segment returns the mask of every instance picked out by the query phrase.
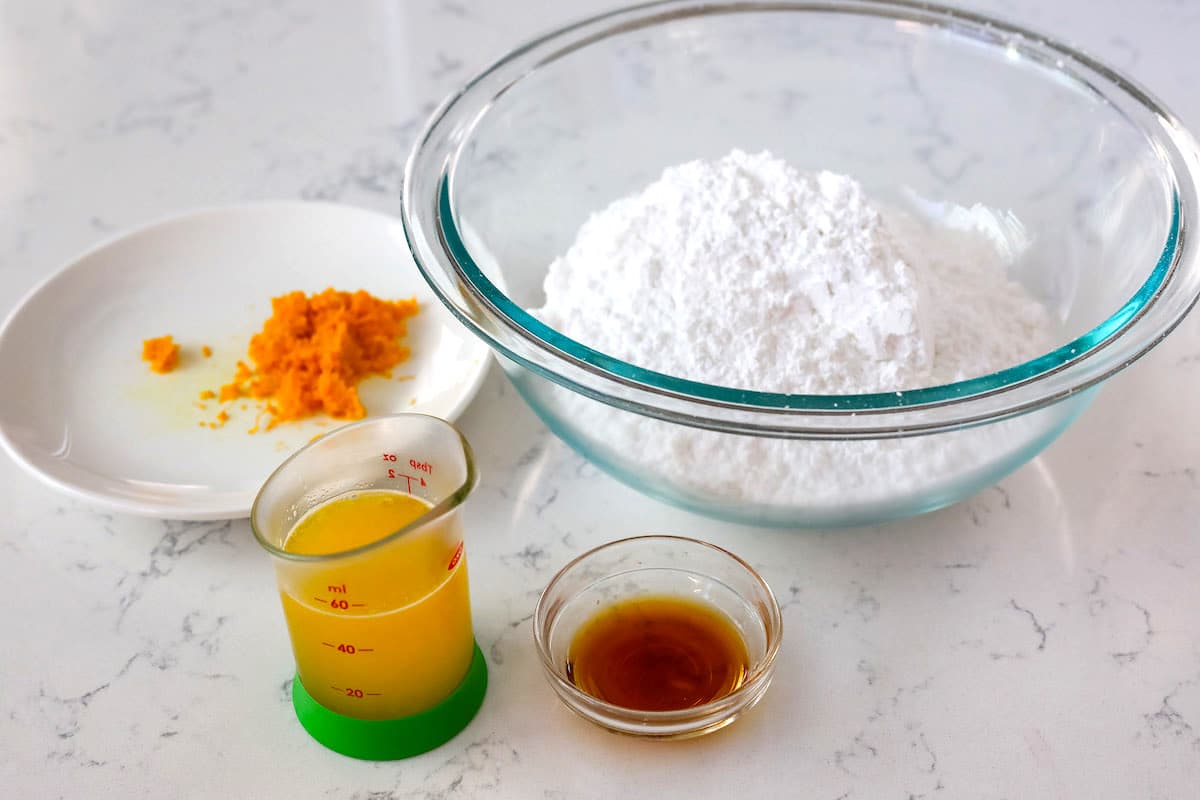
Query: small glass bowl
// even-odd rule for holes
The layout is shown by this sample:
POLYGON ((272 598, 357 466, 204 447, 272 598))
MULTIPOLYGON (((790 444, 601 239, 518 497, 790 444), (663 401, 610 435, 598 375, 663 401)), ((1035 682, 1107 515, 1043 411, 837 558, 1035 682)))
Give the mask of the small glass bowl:
POLYGON ((781 610, 769 586, 753 568, 735 555, 715 545, 683 537, 655 535, 629 538, 602 545, 574 559, 555 575, 541 595, 534 615, 534 638, 549 683, 568 708, 584 718, 611 731, 644 738, 677 739, 697 737, 723 728, 760 701, 770 684, 782 635, 781 610), (674 711, 641 711, 613 705, 581 691, 567 676, 567 655, 575 634, 600 609, 613 603, 644 595, 684 597, 705 602, 726 615, 742 635, 750 658, 745 681, 734 692, 702 705, 674 711))

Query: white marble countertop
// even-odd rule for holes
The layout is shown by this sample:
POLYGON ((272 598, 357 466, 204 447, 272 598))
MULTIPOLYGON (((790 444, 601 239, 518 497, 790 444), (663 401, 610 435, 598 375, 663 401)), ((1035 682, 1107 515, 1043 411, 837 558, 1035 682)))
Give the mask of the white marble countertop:
MULTIPOLYGON (((62 498, 0 458, 0 748, 0 796, 17 798, 318 797, 333 800, 404 798, 810 797, 815 798, 1193 798, 1200 785, 1200 317, 1196 314, 1162 346, 1109 384, 1083 418, 1042 456, 992 489, 948 510, 887 527, 803 534, 745 529, 701 519, 641 497, 590 467, 549 434, 496 372, 461 423, 480 457, 484 478, 468 510, 476 631, 491 666, 491 693, 467 731, 438 751, 401 763, 363 763, 327 752, 299 729, 288 703, 291 658, 268 558, 255 546, 245 522, 178 523, 103 514, 62 498), (599 542, 637 532, 679 532, 727 545, 760 567, 783 601, 786 631, 777 679, 764 704, 724 732, 694 742, 654 744, 608 735, 567 712, 544 682, 532 648, 529 619, 538 591, 564 561, 599 542)), ((68 258, 117 230, 190 207, 261 198, 320 198, 396 212, 404 156, 420 120, 442 94, 513 42, 586 7, 542 0, 500 4, 225 0, 203 3, 118 0, 10 1, 0 6, 0 314, 68 258)), ((989 0, 971 5, 1073 41, 1147 84, 1191 126, 1200 126, 1200 3, 1172 2, 989 0)))

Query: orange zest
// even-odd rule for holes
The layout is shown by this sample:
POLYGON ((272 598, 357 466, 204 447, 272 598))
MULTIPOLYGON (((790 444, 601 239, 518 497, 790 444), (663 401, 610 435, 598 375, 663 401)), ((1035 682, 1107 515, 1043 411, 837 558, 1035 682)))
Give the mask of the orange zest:
POLYGON ((177 366, 179 358, 179 347, 174 341, 170 334, 160 337, 143 340, 142 358, 149 363, 152 371, 161 374, 170 372, 177 366))
POLYGON ((390 376, 390 370, 407 359, 411 351, 400 341, 406 333, 406 319, 418 313, 418 302, 414 299, 393 301, 381 300, 364 291, 340 292, 331 288, 310 297, 299 291, 272 298, 272 315, 250 341, 248 354, 253 366, 239 360, 233 379, 219 389, 218 400, 224 403, 244 397, 266 401, 267 431, 281 423, 323 413, 338 419, 359 419, 366 415, 357 391, 357 383, 371 375, 390 376))

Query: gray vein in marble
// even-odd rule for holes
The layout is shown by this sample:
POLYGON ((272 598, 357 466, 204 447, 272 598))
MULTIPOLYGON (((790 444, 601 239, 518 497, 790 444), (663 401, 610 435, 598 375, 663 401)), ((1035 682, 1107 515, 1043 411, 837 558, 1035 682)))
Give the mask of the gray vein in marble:
MULTIPOLYGON (((145 652, 139 652, 129 657, 113 676, 99 685, 76 696, 64 697, 50 694, 42 687, 38 688, 37 699, 43 715, 59 717, 61 721, 54 721, 55 734, 57 739, 68 742, 78 734, 81 728, 80 716, 98 696, 111 689, 113 685, 127 674, 135 662, 148 656, 145 652)), ((49 755, 55 760, 66 761, 74 759, 77 753, 75 745, 69 742, 65 747, 52 750, 49 755)))
POLYGON ((217 541, 227 546, 233 546, 229 538, 233 524, 229 521, 198 522, 167 521, 163 522, 165 531, 149 555, 149 562, 146 568, 136 573, 126 574, 119 579, 115 588, 123 592, 119 598, 118 615, 113 629, 119 630, 128 612, 143 595, 149 584, 170 574, 182 558, 213 541, 217 541))
POLYGON ((518 468, 527 467, 544 454, 546 446, 545 439, 540 439, 532 444, 518 457, 514 463, 514 467, 518 468))
POLYGON ((1178 682, 1162 699, 1159 708, 1153 712, 1143 715, 1154 741, 1154 747, 1158 747, 1166 741, 1180 741, 1188 743, 1194 751, 1200 752, 1200 737, 1190 721, 1186 719, 1176 706, 1178 696, 1186 690, 1200 688, 1200 676, 1178 682))
POLYGON ((278 689, 278 700, 282 703, 290 706, 292 702, 292 690, 294 677, 289 677, 280 683, 278 689))
POLYGON ((459 18, 466 18, 469 14, 468 8, 462 4, 451 0, 443 0, 439 3, 438 10, 441 12, 459 18))
POLYGON ((327 176, 311 182, 300 191, 305 200, 342 201, 350 190, 358 190, 368 194, 399 197, 403 176, 403 154, 398 152, 386 154, 367 149, 355 153, 351 162, 327 176))
POLYGON ((542 502, 535 504, 534 510, 537 517, 541 517, 546 510, 557 501, 560 491, 556 488, 551 488, 548 495, 542 502))
MULTIPOLYGON (((1088 600, 1087 609, 1089 616, 1095 619, 1104 616, 1110 616, 1115 604, 1133 608, 1140 617, 1142 629, 1137 635, 1138 643, 1121 650, 1110 650, 1109 655, 1117 665, 1127 665, 1132 663, 1150 647, 1156 634, 1150 610, 1141 603, 1112 593, 1108 590, 1109 578, 1105 575, 1092 571, 1093 583, 1087 594, 1088 600)), ((1124 639, 1121 644, 1133 644, 1124 639)))
POLYGON ((1038 637, 1038 644, 1036 648, 1039 651, 1043 651, 1046 645, 1048 630, 1054 626, 1045 626, 1040 623, 1036 615, 1029 609, 1018 604, 1015 599, 1010 598, 1009 604, 1012 608, 1028 617, 1034 630, 1038 637))
POLYGON ((878 680, 878 676, 875 667, 865 660, 860 660, 856 666, 856 670, 863 675, 868 686, 874 686, 878 680))
MULTIPOLYGON (((487 648, 487 654, 491 659, 492 666, 503 667, 505 659, 505 646, 509 644, 510 637, 514 635, 516 631, 523 627, 528 621, 533 619, 533 613, 531 609, 530 612, 506 621, 503 629, 487 648)), ((541 591, 528 591, 524 597, 527 602, 527 608, 533 608, 541 591)))
POLYGON ((932 687, 934 678, 930 677, 912 685, 898 687, 885 702, 877 702, 867 720, 870 724, 880 720, 900 707, 905 698, 926 692, 932 687))
POLYGON ((480 163, 485 164, 499 172, 515 175, 519 173, 520 155, 512 148, 501 145, 497 145, 479 158, 480 163))
POLYGON ((420 780, 421 788, 404 788, 411 772, 398 769, 399 779, 391 789, 360 791, 343 794, 340 790, 332 789, 324 793, 327 798, 341 800, 450 800, 454 798, 475 798, 483 793, 498 792, 502 795, 504 770, 521 762, 520 754, 506 739, 496 734, 491 734, 465 744, 457 752, 423 775, 420 780))
POLYGON ((924 91, 913 68, 915 55, 910 46, 903 46, 904 84, 899 89, 917 99, 924 110, 922 125, 909 131, 928 140, 911 148, 917 161, 924 164, 931 175, 943 185, 951 186, 959 182, 969 169, 982 163, 982 156, 978 153, 962 153, 954 137, 945 130, 942 120, 942 109, 924 91), (953 162, 945 166, 947 160, 952 158, 953 162))
POLYGON ((177 142, 192 131, 188 124, 196 117, 208 114, 212 109, 214 97, 211 87, 201 86, 180 91, 160 97, 137 101, 123 108, 113 120, 113 129, 116 134, 125 134, 140 130, 152 130, 169 135, 177 142))
POLYGON ((550 564, 551 555, 543 546, 533 543, 525 545, 519 552, 499 556, 499 560, 506 565, 517 565, 524 569, 540 572, 550 564))
POLYGON ((1144 469, 1139 471, 1141 475, 1150 479, 1182 477, 1189 483, 1194 486, 1200 485, 1200 481, 1198 481, 1197 470, 1191 467, 1185 467, 1180 469, 1173 469, 1160 471, 1144 469))
MULTIPOLYGON (((777 593, 777 601, 782 612, 793 606, 800 604, 803 590, 802 586, 798 582, 792 581, 786 588, 786 594, 777 593)), ((760 574, 764 571, 761 567, 759 569, 760 574)))
POLYGON ((966 507, 973 525, 978 527, 985 525, 985 518, 995 513, 1011 510, 1012 506, 1011 497, 1002 484, 998 484, 983 491, 966 501, 966 507))
MULTIPOLYGON (((940 786, 941 780, 936 776, 939 760, 919 722, 911 717, 911 711, 905 708, 905 701, 930 690, 934 679, 928 678, 914 685, 897 687, 890 695, 877 700, 862 729, 853 736, 848 746, 835 750, 831 757, 831 764, 846 775, 859 779, 880 769, 889 769, 883 762, 892 763, 893 751, 890 746, 901 731, 907 739, 907 748, 914 758, 913 765, 919 775, 934 777, 940 786)), ((877 689, 880 679, 873 666, 861 660, 857 670, 865 676, 868 688, 877 689)))
POLYGON ((976 563, 965 562, 957 563, 943 564, 938 565, 939 569, 944 570, 948 578, 947 585, 951 594, 961 594, 963 590, 955 576, 965 571, 979 571, 980 565, 976 563))
POLYGON ((203 620, 204 616, 202 612, 195 611, 189 613, 184 617, 181 627, 184 636, 179 643, 195 643, 209 656, 215 655, 220 647, 219 632, 229 618, 223 615, 215 617, 207 632, 197 631, 197 623, 203 620))
POLYGON ((1131 601, 1132 605, 1142 614, 1145 628, 1144 633, 1144 642, 1139 649, 1117 652, 1110 652, 1110 656, 1119 664, 1130 664, 1149 647, 1155 634, 1149 610, 1140 604, 1131 601))
POLYGON ((1124 68, 1131 68, 1136 66, 1141 59, 1141 53, 1139 48, 1124 37, 1119 35, 1115 35, 1108 38, 1108 43, 1113 50, 1121 52, 1123 56, 1119 61, 1118 65, 1124 68))
MULTIPOLYGON (((510 620, 506 623, 506 628, 490 645, 488 650, 491 662, 496 666, 502 666, 505 662, 504 645, 506 645, 510 633, 522 627, 533 619, 534 614, 532 611, 516 619, 510 620)), ((541 593, 534 593, 532 600, 536 602, 536 595, 541 593)))
POLYGON ((113 45, 117 38, 115 33, 103 34, 97 31, 92 22, 73 7, 67 7, 61 14, 58 21, 61 31, 74 35, 82 46, 84 52, 92 59, 97 59, 105 54, 113 45))
POLYGON ((927 742, 924 732, 920 732, 916 741, 911 744, 912 748, 919 751, 919 756, 921 760, 928 759, 928 761, 921 766, 922 771, 931 774, 936 772, 938 764, 938 759, 936 754, 927 742))
POLYGON ((56 132, 55 126, 50 122, 36 117, 26 116, 10 116, 0 118, 0 145, 13 145, 19 142, 29 142, 50 136, 56 132))
POLYGON ((461 59, 452 57, 439 50, 435 55, 436 64, 429 72, 430 78, 436 81, 452 76, 461 71, 465 62, 461 59))
POLYGON ((849 764, 860 759, 870 759, 878 756, 878 749, 864 740, 864 734, 860 733, 855 736, 849 748, 833 751, 833 761, 836 767, 847 775, 854 776, 855 772, 850 769, 849 764))
POLYGON ((590 462, 580 457, 576 458, 575 474, 578 479, 587 480, 601 475, 599 468, 590 462))
POLYGON ((852 605, 853 610, 864 624, 871 621, 877 617, 880 611, 880 601, 862 585, 856 583, 857 590, 852 605))

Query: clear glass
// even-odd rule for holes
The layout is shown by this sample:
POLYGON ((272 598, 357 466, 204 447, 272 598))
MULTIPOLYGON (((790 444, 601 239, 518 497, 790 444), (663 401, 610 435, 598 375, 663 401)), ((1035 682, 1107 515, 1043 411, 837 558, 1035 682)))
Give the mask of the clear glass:
POLYGON ((498 351, 508 376, 548 425, 595 463, 639 489, 706 513, 755 523, 816 526, 873 522, 937 508, 993 483, 1053 440, 1088 403, 1088 389, 1138 358, 1172 330, 1200 296, 1200 265, 1189 229, 1197 220, 1197 144, 1173 116, 1139 86, 1083 54, 1034 32, 961 11, 919 3, 853 0, 737 3, 673 0, 619 10, 549 34, 510 53, 442 104, 415 146, 406 171, 403 219, 416 262, 447 307, 498 351), (1025 245, 1010 270, 1061 321, 1061 346, 1024 364, 950 385, 868 395, 785 395, 708 385, 641 369, 562 336, 525 312, 543 304, 542 281, 551 259, 565 251, 586 216, 658 177, 664 167, 699 157, 718 157, 733 148, 770 150, 801 168, 838 170, 858 178, 874 197, 917 215, 936 218, 950 205, 982 205, 1012 213, 1025 245), (712 452, 805 449, 770 464, 809 459, 856 466, 845 492, 796 496, 773 487, 709 481, 671 471, 665 446, 657 463, 639 453, 641 442, 671 438, 680 425, 714 432, 697 445, 712 452), (878 446, 882 440, 944 436, 949 454, 902 480, 876 462, 903 464, 916 444, 878 446))
POLYGON ((470 447, 455 427, 440 419, 420 414, 401 414, 356 422, 320 437, 290 457, 266 480, 251 509, 251 526, 260 545, 272 556, 301 684, 316 701, 334 712, 359 719, 395 719, 427 710, 448 697, 466 675, 474 648, 460 508, 478 481, 470 447), (386 537, 360 547, 326 555, 301 555, 284 550, 288 534, 311 510, 334 498, 375 491, 401 492, 419 498, 431 507, 424 515, 386 537))
POLYGON ((644 737, 664 739, 691 738, 721 729, 759 702, 769 687, 782 634, 781 611, 769 586, 749 565, 728 551, 698 540, 669 536, 643 536, 607 543, 575 559, 556 574, 541 595, 534 614, 534 638, 546 675, 553 689, 569 708, 588 720, 615 732, 644 737), (639 711, 615 706, 579 690, 566 675, 567 654, 576 631, 602 607, 640 595, 677 596, 706 602, 727 616, 743 637, 750 659, 745 682, 734 692, 704 705, 677 711, 639 711))

